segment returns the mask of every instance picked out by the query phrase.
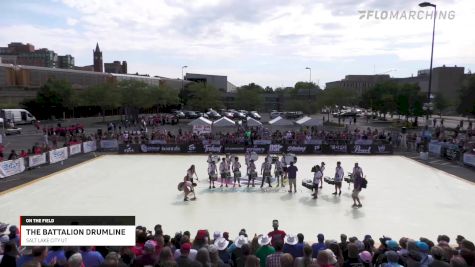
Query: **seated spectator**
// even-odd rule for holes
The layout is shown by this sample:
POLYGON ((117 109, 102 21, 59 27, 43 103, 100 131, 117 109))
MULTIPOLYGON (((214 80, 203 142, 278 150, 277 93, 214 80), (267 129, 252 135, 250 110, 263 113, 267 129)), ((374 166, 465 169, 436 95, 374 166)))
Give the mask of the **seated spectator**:
POLYGON ((143 253, 140 257, 139 255, 134 262, 134 266, 136 267, 140 267, 148 265, 153 265, 157 262, 156 249, 156 241, 152 240, 145 241, 143 253))
POLYGON ((324 235, 320 233, 320 234, 317 235, 318 242, 313 244, 312 247, 313 252, 312 257, 316 259, 320 251, 326 249, 324 242, 324 235))
POLYGON ((97 267, 101 265, 103 263, 104 259, 102 255, 99 252, 91 250, 91 246, 84 246, 80 248, 82 257, 82 260, 85 266, 90 267, 97 267))
POLYGON ((316 263, 321 267, 333 267, 337 266, 337 261, 336 257, 330 249, 326 249, 319 251, 316 259, 316 263))
POLYGON ((444 249, 438 246, 435 246, 431 248, 431 256, 432 254, 433 262, 428 266, 431 267, 448 267, 451 265, 446 261, 444 259, 444 249))
POLYGON ((262 235, 258 237, 258 244, 261 246, 257 251, 255 255, 260 259, 260 266, 262 267, 266 267, 266 262, 267 256, 271 255, 271 254, 275 253, 275 249, 274 248, 270 246, 271 238, 266 235, 262 235))
POLYGON ((269 267, 280 267, 281 265, 281 258, 283 254, 282 249, 283 249, 283 245, 282 241, 278 240, 279 241, 276 241, 274 246, 273 246, 275 250, 275 253, 271 254, 272 255, 267 256, 266 261, 266 266, 269 267))
POLYGON ((283 252, 291 254, 294 258, 301 257, 303 256, 303 235, 301 234, 302 241, 301 243, 297 236, 289 234, 287 234, 285 239, 285 243, 283 248, 283 252))
POLYGON ((82 255, 80 253, 76 253, 72 255, 71 255, 68 260, 68 267, 82 267, 84 266, 82 258, 82 255))
MULTIPOLYGON (((176 264, 177 262, 178 267, 187 267, 194 266, 198 267, 202 265, 194 259, 190 259, 189 255, 191 250, 191 243, 183 243, 181 247, 181 252, 180 256, 176 259, 176 264)), ((196 258, 196 257, 197 256, 193 257, 196 258)))
POLYGON ((311 265, 315 260, 312 256, 312 248, 310 245, 306 244, 305 243, 303 250, 303 256, 301 257, 296 258, 294 264, 295 267, 307 267, 311 265))
POLYGON ((223 237, 220 238, 218 238, 214 243, 214 244, 218 249, 218 254, 221 260, 226 264, 230 264, 231 262, 231 255, 229 254, 227 250, 229 243, 230 242, 223 237))

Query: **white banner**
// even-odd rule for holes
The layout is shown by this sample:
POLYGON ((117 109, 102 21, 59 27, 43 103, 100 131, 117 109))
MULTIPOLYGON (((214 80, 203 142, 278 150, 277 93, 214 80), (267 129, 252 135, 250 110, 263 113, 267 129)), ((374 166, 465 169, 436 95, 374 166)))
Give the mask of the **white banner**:
POLYGON ((83 142, 83 153, 87 153, 92 152, 97 150, 97 145, 96 141, 86 141, 88 142, 83 142))
POLYGON ((193 128, 193 133, 199 134, 206 133, 211 133, 211 125, 194 125, 193 128))
POLYGON ((101 140, 100 143, 100 148, 102 149, 111 150, 118 149, 118 140, 114 139, 110 139, 112 140, 101 140))
POLYGON ((355 145, 372 145, 373 143, 373 141, 371 140, 360 139, 355 141, 355 145))
POLYGON ((133 246, 135 243, 135 226, 126 225, 124 226, 100 225, 101 226, 91 225, 92 226, 84 225, 22 225, 20 234, 22 246, 108 246, 133 246))
POLYGON ((430 153, 435 154, 439 156, 441 155, 441 149, 442 147, 440 143, 431 142, 430 144, 429 142, 429 146, 428 149, 430 153))
POLYGON ((63 147, 55 150, 49 151, 49 160, 50 164, 51 164, 68 159, 68 149, 67 147, 63 147))
POLYGON ((468 153, 464 153, 463 156, 463 162, 468 165, 474 166, 475 168, 475 154, 468 153))
POLYGON ((254 140, 253 143, 255 145, 269 145, 273 142, 270 140, 265 140, 262 139, 258 140, 254 140))
POLYGON ((19 158, 21 159, 11 160, 0 162, 0 178, 4 178, 10 176, 23 172, 25 169, 24 158, 19 158))
POLYGON ((33 167, 41 165, 46 163, 46 153, 43 153, 39 155, 33 155, 28 157, 29 161, 29 163, 28 167, 33 167))
POLYGON ((69 148, 69 154, 70 156, 73 155, 81 153, 81 144, 73 144, 75 145, 70 145, 69 148))
POLYGON ((152 144, 167 144, 167 141, 165 140, 151 140, 147 143, 152 144))

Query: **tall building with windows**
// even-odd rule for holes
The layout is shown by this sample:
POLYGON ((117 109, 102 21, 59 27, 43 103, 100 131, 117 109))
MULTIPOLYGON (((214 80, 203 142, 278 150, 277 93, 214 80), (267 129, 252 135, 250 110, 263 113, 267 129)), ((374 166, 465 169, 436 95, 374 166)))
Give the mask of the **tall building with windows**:
POLYGON ((114 61, 111 63, 104 63, 104 68, 106 73, 112 73, 123 74, 127 74, 127 63, 126 61, 122 61, 122 63, 119 61, 114 61))
POLYGON ((96 43, 96 48, 97 49, 93 50, 93 59, 94 71, 97 72, 104 72, 103 65, 103 60, 102 53, 100 50, 98 43, 96 43))

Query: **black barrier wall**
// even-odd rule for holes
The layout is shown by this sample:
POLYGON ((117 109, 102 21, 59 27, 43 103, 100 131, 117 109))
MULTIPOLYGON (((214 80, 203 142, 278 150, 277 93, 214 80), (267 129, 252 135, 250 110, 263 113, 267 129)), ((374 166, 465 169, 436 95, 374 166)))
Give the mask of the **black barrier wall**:
POLYGON ((325 144, 317 145, 285 145, 281 144, 259 145, 250 146, 232 145, 210 145, 194 144, 184 145, 162 144, 121 144, 119 147, 119 154, 157 153, 186 154, 230 153, 231 154, 242 154, 248 152, 255 152, 259 154, 280 154, 284 153, 303 154, 343 154, 376 155, 393 154, 393 146, 388 144, 374 145, 348 145, 344 144, 334 145, 325 144))

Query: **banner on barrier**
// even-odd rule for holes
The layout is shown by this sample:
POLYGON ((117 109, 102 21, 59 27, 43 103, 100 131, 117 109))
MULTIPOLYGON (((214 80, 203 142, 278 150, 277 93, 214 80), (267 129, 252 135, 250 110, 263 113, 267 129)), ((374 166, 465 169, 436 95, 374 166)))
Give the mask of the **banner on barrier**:
POLYGON ((41 165, 47 163, 46 157, 46 153, 43 153, 39 155, 33 155, 28 157, 29 162, 28 167, 33 167, 41 165))
POLYGON ((253 143, 255 145, 269 145, 273 142, 270 140, 254 140, 253 143))
POLYGON ((25 168, 24 158, 18 158, 20 159, 13 160, 9 160, 1 162, 0 163, 0 178, 5 178, 22 172, 26 169, 25 168))
POLYGON ((149 140, 149 142, 147 143, 152 144, 167 144, 167 141, 165 140, 149 140))
POLYGON ((354 141, 355 145, 372 145, 373 143, 373 141, 372 140, 362 139, 358 139, 360 140, 356 140, 354 141))
POLYGON ((61 148, 49 151, 49 160, 50 164, 51 164, 68 159, 68 148, 66 147, 62 147, 64 148, 61 148))
POLYGON ((73 144, 75 145, 70 145, 69 148, 69 154, 70 156, 73 155, 81 153, 81 144, 73 144))
POLYGON ((83 142, 83 153, 87 153, 92 152, 97 150, 97 145, 96 141, 86 141, 88 142, 83 142))
POLYGON ((393 154, 393 149, 392 145, 380 144, 382 145, 372 145, 372 149, 371 150, 372 154, 393 154))
POLYGON ((442 151, 441 152, 442 147, 441 144, 435 142, 431 142, 430 144, 429 142, 428 148, 429 152, 437 155, 440 156, 442 151))
POLYGON ((101 150, 112 150, 110 151, 117 150, 118 148, 118 140, 113 139, 111 140, 101 140, 100 142, 100 146, 101 150))
POLYGON ((463 156, 463 162, 468 165, 475 167, 475 154, 468 153, 464 153, 463 156))
POLYGON ((345 144, 340 144, 342 145, 337 144, 333 144, 328 146, 328 153, 333 154, 344 154, 348 153, 348 146, 345 144))
POLYGON ((372 154, 372 147, 373 146, 369 145, 356 144, 354 145, 349 146, 349 153, 352 154, 372 154))

